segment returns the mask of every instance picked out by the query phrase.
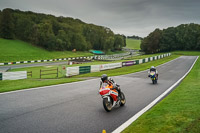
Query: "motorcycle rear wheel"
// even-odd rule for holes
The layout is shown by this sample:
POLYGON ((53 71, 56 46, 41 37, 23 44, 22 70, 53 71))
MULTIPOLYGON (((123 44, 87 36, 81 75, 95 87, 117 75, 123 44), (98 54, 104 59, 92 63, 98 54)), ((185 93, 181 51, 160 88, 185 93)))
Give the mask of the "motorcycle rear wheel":
POLYGON ((103 100, 103 104, 104 108, 107 112, 110 112, 112 109, 112 102, 110 101, 109 103, 108 99, 104 98, 103 100))

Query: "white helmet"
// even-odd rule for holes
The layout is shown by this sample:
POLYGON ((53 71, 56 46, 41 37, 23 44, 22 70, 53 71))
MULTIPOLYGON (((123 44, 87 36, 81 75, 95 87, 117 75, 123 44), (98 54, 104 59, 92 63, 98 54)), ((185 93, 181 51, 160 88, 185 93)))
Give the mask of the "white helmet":
POLYGON ((151 66, 151 68, 156 68, 153 66, 151 66))

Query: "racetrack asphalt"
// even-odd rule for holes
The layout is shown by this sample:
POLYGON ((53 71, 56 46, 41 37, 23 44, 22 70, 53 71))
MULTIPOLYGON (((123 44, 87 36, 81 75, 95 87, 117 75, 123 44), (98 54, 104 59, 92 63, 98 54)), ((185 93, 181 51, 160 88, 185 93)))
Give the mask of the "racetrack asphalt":
POLYGON ((102 98, 98 95, 99 83, 100 79, 94 79, 78 82, 59 85, 44 87, 22 91, 0 94, 0 133, 72 133, 81 133, 85 132, 92 133, 101 133, 104 128, 107 132, 111 132, 114 130, 150 103, 178 80, 189 70, 196 58, 195 56, 182 56, 172 61, 157 67, 159 75, 158 84, 153 85, 151 81, 147 76, 147 71, 119 76, 112 77, 120 86, 126 97, 126 105, 123 107, 119 107, 114 109, 109 113, 104 110, 102 102, 102 98))

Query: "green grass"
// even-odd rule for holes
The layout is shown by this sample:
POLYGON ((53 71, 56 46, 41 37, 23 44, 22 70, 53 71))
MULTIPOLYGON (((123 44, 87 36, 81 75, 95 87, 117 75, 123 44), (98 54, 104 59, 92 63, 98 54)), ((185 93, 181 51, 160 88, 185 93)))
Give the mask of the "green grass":
POLYGON ((31 79, 15 80, 14 81, 10 80, 0 81, 0 93, 5 92, 7 92, 12 91, 25 89, 37 87, 53 85, 67 83, 80 81, 83 79, 71 78, 60 78, 58 79, 31 79))
MULTIPOLYGON (((125 133, 143 133, 148 132, 152 133, 159 132, 166 133, 170 132, 177 133, 181 132, 182 133, 199 133, 200 129, 200 99, 199 101, 200 93, 200 61, 200 57, 189 74, 180 84, 176 89, 160 102, 151 109, 145 113, 134 122, 126 129, 122 132, 125 133)), ((174 54, 189 55, 200 55, 200 52, 192 52, 188 51, 184 52, 179 51, 175 51, 174 54)))
POLYGON ((198 51, 176 51, 172 52, 173 54, 178 55, 182 55, 185 56, 183 55, 188 56, 195 56, 200 55, 200 52, 198 51))
POLYGON ((140 48, 141 40, 132 39, 128 39, 127 37, 126 42, 127 47, 126 45, 126 47, 130 49, 134 49, 139 50, 142 48, 140 48))
MULTIPOLYGON (((0 38, 0 63, 12 62, 21 61, 41 60, 56 59, 74 57, 92 56, 95 55, 91 53, 86 51, 87 52, 75 51, 77 52, 67 51, 48 51, 39 47, 31 45, 32 44, 23 41, 17 40, 9 40, 0 38)), ((123 51, 117 51, 113 52, 109 51, 105 53, 108 54, 117 54, 126 53, 123 51)))
POLYGON ((25 42, 17 40, 13 40, 1 39, 0 37, 0 62, 5 62, 22 61, 41 60, 65 58, 70 57, 89 56, 90 56, 94 55, 88 52, 84 52, 76 51, 78 52, 66 51, 51 51, 51 52, 38 47, 37 47, 25 42))

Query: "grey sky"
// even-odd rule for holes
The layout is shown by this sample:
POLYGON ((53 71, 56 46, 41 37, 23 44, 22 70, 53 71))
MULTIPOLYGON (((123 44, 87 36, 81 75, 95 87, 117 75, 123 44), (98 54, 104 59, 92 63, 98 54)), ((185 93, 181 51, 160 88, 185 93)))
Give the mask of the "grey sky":
POLYGON ((160 28, 161 29, 185 23, 200 23, 200 0, 0 0, 0 10, 7 8, 19 9, 23 11, 30 11, 42 13, 55 15, 56 16, 60 16, 77 18, 87 23, 92 23, 98 25, 105 26, 109 28, 117 34, 118 33, 123 34, 127 36, 133 35, 137 35, 143 37, 147 36, 151 32, 156 28, 160 28))

